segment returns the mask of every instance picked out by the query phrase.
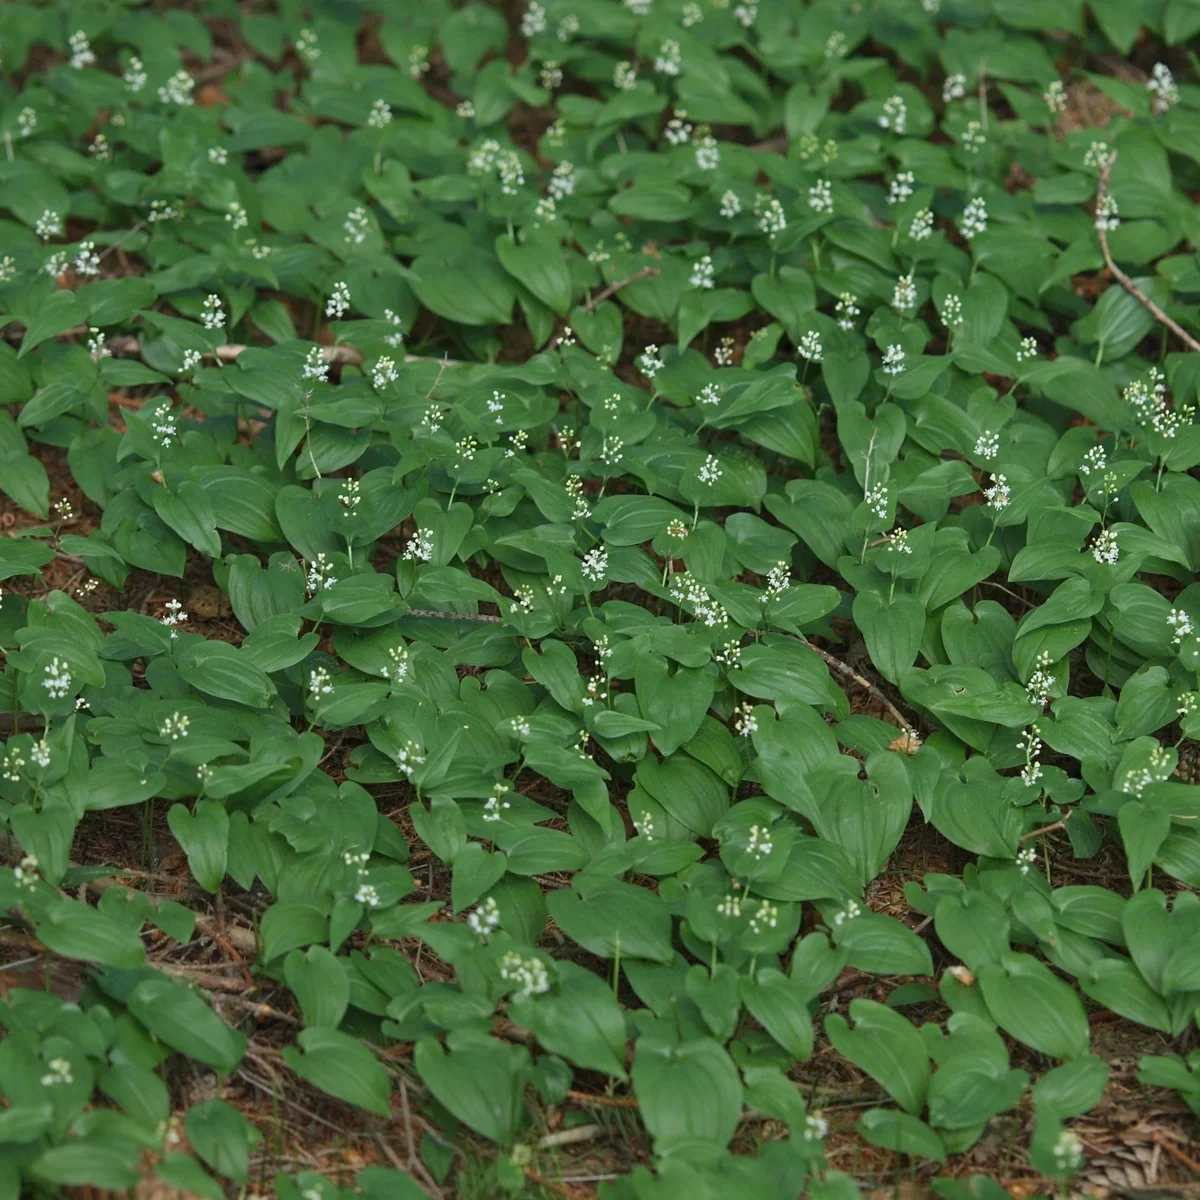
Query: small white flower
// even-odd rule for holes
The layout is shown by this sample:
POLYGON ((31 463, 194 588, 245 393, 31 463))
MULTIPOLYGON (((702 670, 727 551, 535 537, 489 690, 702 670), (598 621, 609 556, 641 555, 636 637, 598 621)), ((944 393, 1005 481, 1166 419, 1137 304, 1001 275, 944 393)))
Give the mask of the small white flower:
MULTIPOLYGON (((32 891, 40 880, 38 859, 32 855, 25 855, 14 869, 15 883, 32 891)), ((19 776, 6 774, 5 778, 16 780, 19 776)))
POLYGON ((922 208, 915 214, 909 228, 909 236, 916 241, 924 241, 932 235, 934 224, 934 216, 930 208, 922 208))
POLYGON ((177 429, 169 400, 164 400, 151 412, 149 426, 152 437, 164 450, 172 445, 177 433, 177 429))
POLYGON ((832 921, 833 927, 840 927, 848 921, 852 920, 861 915, 862 909, 859 903, 851 898, 842 909, 833 915, 832 921))
POLYGON ((1179 92, 1172 73, 1164 63, 1158 61, 1153 68, 1150 79, 1147 80, 1146 87, 1153 95, 1152 110, 1156 115, 1160 115, 1176 105, 1179 101, 1179 92))
POLYGON ((769 198, 759 218, 758 227, 772 241, 787 228, 786 217, 781 203, 776 198, 769 198))
POLYGON ((89 327, 90 336, 86 344, 89 354, 93 361, 98 361, 103 358, 111 357, 112 351, 106 344, 106 335, 96 327, 89 327))
POLYGON ((71 53, 70 66, 76 70, 95 64, 96 56, 90 47, 89 40, 83 31, 76 31, 70 35, 68 40, 71 53))
POLYGON ((248 222, 248 217, 245 209, 239 202, 233 201, 229 205, 224 217, 225 221, 230 223, 232 229, 237 230, 247 227, 248 222))
POLYGON ((889 489, 885 483, 877 483, 864 493, 864 502, 877 519, 882 521, 887 519, 888 515, 889 495, 889 489))
POLYGON ((209 162, 214 165, 221 166, 227 165, 228 161, 228 152, 226 148, 218 145, 209 147, 207 151, 207 157, 209 162))
POLYGON ((349 287, 344 281, 339 281, 334 284, 332 292, 327 301, 324 312, 327 317, 341 318, 351 307, 349 287))
POLYGON ((741 899, 736 894, 731 893, 726 895, 722 901, 718 903, 717 910, 718 914, 728 919, 733 919, 740 916, 741 908, 741 899))
POLYGON ((160 623, 170 629, 170 636, 173 640, 178 636, 176 627, 188 620, 188 613, 184 611, 181 602, 176 599, 170 599, 164 606, 165 611, 159 619, 160 623))
POLYGON ((648 344, 638 358, 636 364, 639 370, 647 379, 652 381, 659 371, 663 370, 665 363, 658 357, 659 347, 655 344, 648 344))
POLYGON ((520 30, 523 37, 529 38, 545 32, 547 25, 545 8, 534 0, 529 5, 522 17, 520 25, 520 30))
POLYGON ((367 124, 370 128, 379 129, 385 128, 392 120, 392 110, 389 104, 380 97, 373 101, 372 106, 367 118, 367 124))
POLYGON ((361 245, 365 240, 370 230, 370 218, 366 209, 360 205, 352 209, 348 214, 343 224, 344 236, 343 240, 346 244, 361 245))
POLYGON ((838 327, 845 331, 854 330, 854 318, 862 314, 857 304, 857 297, 851 293, 845 292, 840 295, 835 307, 835 313, 838 318, 838 327))
POLYGON ((35 232, 42 241, 46 241, 53 236, 60 236, 63 232, 63 226, 61 217, 55 210, 45 209, 35 224, 35 232))
POLYGON ((806 1115, 802 1139, 806 1141, 821 1141, 828 1135, 829 1129, 828 1121, 817 1110, 806 1115))
MULTIPOLYGON (((732 721, 734 733, 738 736, 750 738, 759 728, 752 703, 747 701, 734 707, 732 721)), ((737 647, 737 659, 740 660, 740 647, 737 647)), ((738 662, 734 661, 730 667, 738 666, 738 662)))
POLYGON ((99 132, 88 146, 88 152, 90 156, 101 162, 109 162, 112 158, 112 151, 111 146, 105 134, 99 132))
POLYGON ((670 145, 675 146, 686 144, 691 138, 693 131, 693 126, 685 121, 686 113, 683 109, 675 109, 663 132, 663 137, 670 145))
POLYGON ((1056 1166, 1059 1171, 1066 1173, 1074 1173, 1082 1166, 1084 1159, 1084 1153, 1082 1143, 1078 1135, 1071 1130, 1065 1128, 1058 1136, 1052 1151, 1056 1166))
POLYGON ((456 105, 455 112, 458 117, 464 119, 473 119, 475 116, 475 109, 472 100, 462 100, 456 105))
POLYGON ((963 99, 965 95, 966 79, 962 73, 955 73, 947 77, 943 83, 942 96, 943 102, 947 104, 956 100, 963 99))
POLYGON ((890 182, 886 202, 889 206, 901 203, 912 196, 915 188, 915 177, 913 171, 899 172, 890 182))
POLYGON ((1115 231, 1120 225, 1119 209, 1117 201, 1111 194, 1106 193, 1097 200, 1095 215, 1095 229, 1107 232, 1115 231))
POLYGON ((774 599, 790 588, 790 565, 784 560, 780 560, 768 572, 766 585, 762 598, 764 602, 774 599))
POLYGON ((877 120, 880 127, 884 129, 891 129, 896 135, 903 135, 906 131, 907 108, 905 103, 901 97, 893 95, 884 102, 883 111, 877 120))
POLYGON ((697 168, 704 171, 716 170, 719 166, 721 157, 717 141, 711 134, 706 132, 700 135, 696 141, 694 155, 697 168))
POLYGON ((175 712, 164 720, 159 730, 159 735, 168 738, 173 742, 187 737, 191 719, 185 714, 175 712))
POLYGON ((502 979, 520 984, 522 997, 548 992, 550 986, 549 976, 545 966, 540 959, 531 956, 526 959, 511 950, 505 954, 501 961, 500 975, 502 979))
POLYGON ((501 919, 499 907, 494 898, 489 896, 467 916, 467 926, 486 943, 490 934, 500 927, 501 919))
POLYGON ((379 907, 380 899, 377 889, 369 883, 361 883, 358 887, 354 895, 355 901, 364 905, 369 908, 379 907))
POLYGON ((56 657, 44 668, 44 677, 42 681, 42 685, 52 699, 60 699, 65 697, 71 689, 72 679, 68 666, 65 662, 56 657))
POLYGON ((184 351, 181 374, 185 374, 199 367, 203 357, 199 351, 189 349, 184 351))
POLYGON ((969 241, 977 235, 986 232, 987 228, 988 215, 985 201, 979 197, 975 197, 967 205, 960 219, 959 228, 964 238, 969 241))
POLYGON ((732 337, 724 336, 720 341, 714 351, 715 364, 719 367, 726 367, 733 365, 734 349, 734 341, 732 337))
MULTIPOLYGON (((511 809, 511 803, 503 798, 511 791, 511 787, 508 783, 498 782, 493 786, 493 793, 485 802, 482 819, 486 822, 492 823, 501 821, 503 812, 511 809)), ((520 719, 514 717, 513 722, 514 731, 518 732, 525 736, 529 735, 530 729, 527 723, 520 719)))
POLYGON ((556 61, 551 60, 543 63, 539 73, 539 81, 542 87, 549 91, 553 91, 562 86, 564 76, 560 64, 556 61))
POLYGON ((33 743, 30 753, 32 760, 39 768, 44 769, 50 766, 51 758, 51 752, 49 744, 44 737, 33 743))
POLYGON ((1031 336, 1023 337, 1016 353, 1016 360, 1020 363, 1037 357, 1039 352, 1038 345, 1035 338, 1031 336))
POLYGON ((983 131, 982 124, 978 121, 969 121, 959 139, 959 144, 967 154, 978 154, 986 143, 987 138, 983 131))
POLYGON ((1191 635, 1193 631, 1193 625, 1189 614, 1180 609, 1172 608, 1167 616, 1167 622, 1172 632, 1172 643, 1177 646, 1181 645, 1184 637, 1191 635))
POLYGON ((320 50, 316 33, 311 28, 305 28, 300 31, 294 46, 299 56, 305 61, 310 64, 314 63, 320 56, 320 50))
POLYGON ((689 0, 689 2, 684 4, 681 13, 681 23, 684 28, 689 28, 703 21, 703 11, 697 3, 693 0, 689 0))
POLYGON ((330 672, 322 667, 316 667, 310 673, 308 687, 309 694, 315 698, 333 693, 332 678, 330 672))
POLYGON ((1103 445, 1095 445, 1086 452, 1079 468, 1079 475, 1086 476, 1104 471, 1107 466, 1107 457, 1103 445))
POLYGON ((1099 170, 1103 169, 1110 162, 1110 151, 1107 143, 1101 140, 1093 140, 1083 159, 1084 166, 1099 170))
POLYGON ((891 344, 886 348, 883 358, 883 370, 886 375, 898 375, 904 370, 905 352, 899 344, 891 344))
POLYGON ((581 573, 586 580, 593 583, 600 583, 606 580, 609 562, 607 552, 603 547, 597 547, 589 551, 584 557, 581 564, 581 573))
POLYGON ((706 406, 713 406, 719 404, 722 398, 719 386, 714 383, 709 383, 703 387, 697 398, 697 403, 706 406))
POLYGON ((40 1079, 42 1086, 51 1087, 61 1085, 68 1085, 74 1082, 70 1063, 66 1058, 56 1057, 48 1061, 48 1071, 40 1079))
POLYGON ((18 137, 23 138, 30 137, 37 127, 37 113, 32 107, 24 106, 18 114, 18 137))
POLYGON ((989 507, 997 512, 1008 505, 1010 498, 1010 489, 1004 474, 994 474, 992 478, 991 485, 983 489, 983 494, 989 507))
POLYGON ((1059 114, 1066 110, 1067 100, 1066 90, 1061 80, 1054 80, 1048 85, 1047 89, 1043 94, 1043 99, 1052 114, 1059 114))
POLYGON ((141 59, 136 56, 131 56, 122 77, 128 91, 135 94, 143 90, 146 85, 148 78, 141 59))
POLYGON ((698 475, 699 482, 708 486, 712 486, 719 480, 723 473, 719 465, 719 461, 714 455, 709 454, 700 469, 698 475))
POLYGON ((848 53, 848 44, 844 33, 836 29, 826 40, 823 50, 824 59, 836 59, 845 58, 848 53))
POLYGON ((373 388, 377 391, 383 390, 388 384, 396 382, 399 376, 396 366, 392 358, 388 357, 381 357, 375 364, 372 370, 371 380, 373 388))
POLYGON ((390 660, 390 665, 384 665, 381 669, 381 675, 395 685, 402 683, 407 677, 409 666, 409 656, 407 648, 402 645, 398 647, 390 647, 388 653, 390 660))
POLYGON ((731 219, 740 214, 742 208, 740 199, 735 192, 730 189, 721 194, 719 214, 726 219, 731 219))
POLYGON ((1025 686, 1029 701, 1042 709, 1049 703, 1050 693, 1056 682, 1056 676, 1051 664, 1051 657, 1048 651, 1041 651, 1035 663, 1035 667, 1025 686))
POLYGON ((681 50, 678 42, 673 39, 666 39, 661 45, 654 62, 654 70, 658 73, 673 77, 680 75, 681 65, 681 50))
POLYGON ((560 201, 574 194, 576 184, 575 169, 572 163, 564 160, 556 165, 548 184, 548 189, 555 201, 560 201))
POLYGON ((665 531, 668 537, 678 540, 685 540, 689 535, 689 531, 685 522, 677 517, 668 522, 665 531))
POLYGON ((619 91, 630 91, 636 86, 637 76, 637 71, 629 61, 622 61, 617 63, 614 69, 613 84, 619 91))
POLYGON ((306 578, 306 591, 309 596, 315 595, 320 591, 333 587, 338 582, 333 573, 333 566, 324 553, 319 551, 316 558, 308 567, 306 578))
POLYGON ((714 270, 711 256, 704 254, 693 266, 689 284, 692 288, 709 289, 714 288, 714 270))
POLYGON ((648 15, 652 6, 653 0, 624 0, 625 7, 631 10, 634 16, 641 17, 648 15))
POLYGON ((1090 547, 1093 558, 1099 563, 1106 565, 1115 565, 1119 557, 1119 551, 1116 534, 1112 529, 1102 530, 1093 540, 1090 547))
POLYGON ((808 198, 809 207, 818 213, 825 214, 832 213, 834 208, 831 185, 829 181, 824 179, 818 179, 814 185, 808 189, 808 198))
POLYGON ((354 516, 361 501, 361 485, 357 479, 349 478, 343 481, 342 487, 338 495, 338 500, 343 508, 343 516, 347 518, 354 516))
POLYGON ((961 327, 964 323, 963 307, 961 298, 955 294, 948 294, 945 299, 940 315, 942 322, 949 331, 961 327))
POLYGON ((209 294, 203 303, 201 318, 204 328, 208 330, 217 330, 222 329, 225 323, 226 316, 222 307, 220 297, 215 294, 209 294))
POLYGON ((757 3, 743 3, 735 6, 733 13, 736 20, 746 29, 753 28, 757 20, 758 10, 757 3))
POLYGON ((79 244, 73 267, 76 274, 80 276, 93 276, 99 274, 100 268, 100 257, 96 252, 94 243, 88 239, 79 244))
POLYGON ((325 361, 322 349, 318 346, 314 346, 308 351, 302 371, 302 379, 318 382, 324 382, 328 381, 329 364, 325 361))
POLYGON ((403 748, 397 751, 394 756, 397 769, 411 781, 414 777, 416 767, 424 764, 425 758, 414 741, 408 740, 403 748))
POLYGON ((997 457, 999 448, 999 435, 992 431, 984 431, 977 439, 974 449, 976 455, 987 460, 997 457))
POLYGON ((915 308, 918 298, 913 273, 911 272, 899 277, 894 287, 892 302, 893 308, 900 312, 915 308))
POLYGON ((823 346, 819 334, 815 331, 809 329, 801 338, 797 348, 800 355, 809 361, 820 363, 823 359, 823 346))
MULTIPOLYGON (((724 643, 720 651, 715 652, 713 656, 714 661, 730 670, 740 667, 741 651, 741 645, 736 641, 731 640, 724 643)), ((743 710, 752 717, 753 706, 747 702, 734 712, 743 710)))
POLYGON ((749 930, 752 934, 758 935, 768 929, 775 929, 778 923, 779 907, 764 899, 750 919, 749 930))
POLYGON ((898 526, 887 537, 887 548, 890 553, 912 554, 912 548, 909 542, 909 535, 908 530, 898 526))
POLYGON ((181 69, 172 75, 165 84, 157 89, 158 98, 161 103, 182 106, 190 106, 194 104, 193 93, 195 86, 195 80, 187 71, 181 69))

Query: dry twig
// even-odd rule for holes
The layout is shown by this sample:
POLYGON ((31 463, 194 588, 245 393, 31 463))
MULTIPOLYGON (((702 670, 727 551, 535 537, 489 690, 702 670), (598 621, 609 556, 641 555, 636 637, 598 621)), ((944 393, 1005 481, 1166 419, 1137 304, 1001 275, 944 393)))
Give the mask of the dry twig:
POLYGON ((653 277, 659 274, 659 268, 652 266, 646 266, 631 276, 611 283, 601 291, 584 303, 583 308, 585 312, 591 312, 599 305, 608 299, 618 291, 628 285, 641 279, 653 277))
MULTIPOLYGON (((1114 262, 1109 247, 1104 223, 1098 220, 1096 227, 1106 265, 1111 273, 1131 295, 1150 311, 1153 316, 1178 336, 1190 350, 1200 352, 1200 342, 1190 335, 1139 288, 1114 262)), ((1112 168, 1117 156, 1116 150, 1110 152, 1100 174, 1096 203, 1098 215, 1106 197, 1112 168)))

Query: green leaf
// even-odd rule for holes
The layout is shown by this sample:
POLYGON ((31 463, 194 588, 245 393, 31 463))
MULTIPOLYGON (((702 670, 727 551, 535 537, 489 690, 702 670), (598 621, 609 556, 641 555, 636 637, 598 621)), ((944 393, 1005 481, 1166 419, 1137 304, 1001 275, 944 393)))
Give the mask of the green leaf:
POLYGON ((547 895, 547 904, 551 915, 564 934, 592 953, 604 958, 612 958, 619 952, 622 958, 631 957, 666 963, 671 961, 675 953, 671 943, 671 915, 660 898, 649 891, 615 880, 601 878, 575 881, 580 893, 568 889, 556 890, 547 895))
POLYGON ((923 1109, 930 1080, 929 1060, 921 1036, 909 1021, 900 1014, 877 1002, 860 998, 850 1002, 849 1013, 855 1024, 853 1030, 839 1013, 826 1016, 825 1030, 837 1051, 879 1082, 905 1111, 914 1115, 923 1109))
POLYGON ((739 981, 738 994, 750 1013, 787 1052, 799 1061, 806 1061, 812 1053, 813 1043, 812 1023, 808 1008, 811 993, 801 981, 791 978, 772 968, 763 968, 752 981, 744 977, 739 981))
POLYGON ((44 907, 35 923, 36 936, 52 952, 66 957, 117 968, 138 968, 145 962, 145 952, 137 930, 117 921, 106 913, 82 903, 59 897, 44 907))
POLYGON ((228 643, 198 638, 187 642, 176 652, 176 663, 180 676, 189 684, 205 694, 235 701, 253 708, 267 708, 276 692, 274 682, 247 655, 228 643))
POLYGON ((931 1158, 944 1164, 947 1156, 946 1148, 941 1138, 921 1120, 911 1115, 883 1109, 868 1109, 858 1121, 857 1127, 865 1139, 875 1145, 915 1157, 931 1158))
POLYGON ((1075 991, 1038 960, 1027 954, 1007 953, 998 964, 983 964, 977 976, 989 1011, 998 1024, 1013 1037, 1034 1049, 1055 1058, 1070 1059, 1086 1053, 1089 1045, 1089 1029, 1086 1015, 1075 991))
POLYGON ((215 893, 224 879, 226 868, 230 827, 229 817, 224 807, 215 800, 198 799, 191 812, 182 804, 173 804, 168 813, 168 826, 187 856, 190 870, 202 887, 210 893, 215 893))
POLYGON ((626 1077, 624 1066, 626 1035, 624 1016, 606 981, 578 964, 564 960, 555 965, 559 984, 551 993, 526 998, 516 997, 509 1003, 509 1014, 519 1024, 530 1028, 542 1046, 584 1069, 594 1070, 622 1079, 626 1077))
POLYGON ((307 1027, 337 1028, 344 1016, 350 1000, 350 987, 349 978, 336 957, 325 946, 313 945, 305 953, 296 948, 289 952, 284 961, 284 976, 299 1005, 307 1027))
POLYGON ((297 1041, 304 1054, 291 1046, 284 1047, 282 1053, 285 1062, 295 1073, 320 1090, 381 1117, 390 1116, 390 1085, 386 1070, 367 1047, 356 1037, 329 1028, 309 1027, 298 1033, 297 1041))
POLYGON ((479 1133, 502 1146, 509 1146, 516 1134, 522 1111, 521 1097, 529 1061, 528 1052, 518 1046, 506 1045, 493 1038, 477 1037, 446 1050, 434 1038, 422 1038, 415 1044, 414 1063, 421 1078, 435 1098, 457 1118, 479 1133))
POLYGON ((634 1087, 642 1117, 659 1153, 668 1152, 673 1143, 695 1139, 726 1147, 731 1139, 741 1114, 742 1088, 736 1068, 726 1051, 710 1038, 673 1044, 644 1036, 638 1040, 632 1074, 634 1087))
POLYGON ((142 980, 129 995, 127 1005, 130 1011, 157 1038, 173 1050, 204 1063, 223 1074, 231 1073, 240 1061, 247 1042, 241 1033, 230 1029, 196 992, 162 975, 142 980))
POLYGON ((561 316, 565 316, 570 309, 572 296, 571 276, 565 261, 562 247, 557 241, 545 236, 530 235, 520 246, 508 236, 502 235, 495 239, 496 254, 504 269, 527 288, 540 300, 561 316))
POLYGON ((915 597, 902 594, 893 595, 890 604, 875 592, 859 592, 853 603, 854 619, 864 638, 873 663, 887 680, 896 684, 916 660, 925 626, 925 608, 915 597))

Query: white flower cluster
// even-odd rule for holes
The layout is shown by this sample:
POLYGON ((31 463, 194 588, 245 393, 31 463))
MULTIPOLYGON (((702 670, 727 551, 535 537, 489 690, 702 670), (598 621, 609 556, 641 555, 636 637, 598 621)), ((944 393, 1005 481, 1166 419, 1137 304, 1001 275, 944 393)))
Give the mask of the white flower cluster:
MULTIPOLYGON (((485 802, 482 818, 487 823, 499 822, 503 811, 511 809, 511 803, 503 798, 511 791, 511 787, 508 783, 498 782, 493 785, 492 794, 485 802)), ((524 736, 528 736, 529 726, 522 721, 519 728, 515 723, 513 727, 524 736)), ((514 718, 514 723, 519 719, 514 718)))
POLYGON ((327 317, 341 318, 350 308, 350 294, 348 286, 344 281, 338 281, 334 285, 330 296, 327 301, 324 312, 327 317))
POLYGON ((887 346, 884 353, 882 370, 889 375, 899 375, 904 370, 905 352, 899 344, 892 344, 887 346))
POLYGON ((987 230, 988 213, 985 201, 979 197, 975 197, 967 205, 960 220, 959 227, 963 237, 968 241, 987 230))
POLYGON ((670 599, 679 606, 688 605, 698 621, 710 628, 726 627, 729 622, 728 614, 722 605, 710 596, 706 588, 688 572, 672 574, 669 592, 670 599))
POLYGON ((959 144, 966 153, 975 155, 979 153, 988 140, 983 132, 981 123, 977 121, 969 121, 959 139, 959 144))
POLYGON ((164 720, 159 730, 160 735, 172 741, 177 741, 187 737, 191 719, 185 714, 175 712, 164 720))
POLYGON ((1065 87, 1061 80, 1053 80, 1043 94, 1043 99, 1051 113, 1057 115, 1066 110, 1067 96, 1065 87))
POLYGON ((1102 529, 1095 537, 1090 545, 1091 552, 1095 561, 1104 565, 1115 565, 1119 558, 1118 540, 1115 531, 1108 529, 1102 529))
POLYGON ((913 195, 915 184, 915 177, 913 171, 899 172, 890 182, 886 202, 889 206, 901 203, 913 195))
POLYGON ((76 70, 95 64, 96 57, 90 46, 88 36, 82 31, 76 31, 70 35, 68 41, 71 52, 70 66, 76 70))
POLYGON ((999 449, 999 435, 991 431, 984 431, 977 439, 974 449, 976 455, 987 460, 995 458, 999 449))
POLYGON ((902 135, 906 132, 907 106, 901 97, 893 95, 884 102, 882 114, 877 118, 880 128, 889 129, 898 135, 902 135))
POLYGON ((835 305, 835 312, 839 328, 845 331, 853 330, 855 326, 854 318, 861 316, 861 310, 857 305, 857 298, 853 293, 845 292, 840 294, 839 298, 835 305))
POLYGON ((916 307, 918 298, 913 272, 899 277, 894 287, 892 302, 892 307, 901 313, 916 307))
POLYGON ((159 619, 160 623, 170 629, 170 636, 173 640, 178 636, 176 627, 188 620, 188 613, 183 610, 183 606, 179 600, 173 598, 165 603, 163 615, 159 619))
POLYGON ((469 928, 486 943, 491 933, 500 927, 501 917, 499 907, 494 898, 489 896, 468 915, 466 922, 469 928))
POLYGON ((955 73, 947 77, 943 83, 942 96, 943 102, 948 103, 965 98, 966 78, 962 73, 955 73))
POLYGON ((833 212, 834 204, 831 185, 829 181, 824 179, 818 179, 814 185, 808 189, 808 198, 809 207, 819 214, 828 214, 833 212))
POLYGON ((1035 663, 1035 668, 1025 686, 1029 701, 1043 710, 1049 701, 1049 694, 1056 681, 1055 673, 1051 665, 1051 657, 1048 651, 1043 650, 1039 655, 1035 663))
POLYGON ((393 756, 398 769, 410 782, 414 777, 416 768, 425 763, 425 756, 414 741, 407 740, 404 747, 398 750, 393 756))
POLYGON ((809 330, 802 335, 797 347, 798 353, 808 361, 820 363, 823 359, 823 346, 819 334, 815 331, 809 330))
POLYGON ((1040 781, 1042 773, 1042 766, 1038 760, 1043 744, 1039 736, 1040 732, 1037 725, 1031 725, 1024 735, 1023 740, 1017 743, 1017 749, 1024 752, 1026 760, 1025 765, 1021 771, 1021 779, 1026 787, 1032 787, 1040 781))
POLYGON ((1181 609, 1171 608, 1167 618, 1167 623, 1171 630, 1172 643, 1177 646, 1181 645, 1184 637, 1189 636, 1193 631, 1193 623, 1188 613, 1181 609))
POLYGON ((1156 115, 1160 115, 1176 105, 1179 101, 1179 92, 1172 73, 1164 63, 1157 62, 1152 69, 1151 77, 1147 80, 1146 87, 1152 94, 1152 110, 1156 115))
POLYGON ((500 974, 502 979, 519 984, 521 995, 526 997, 547 992, 550 987, 549 975, 545 964, 535 956, 524 957, 514 951, 508 951, 501 960, 500 974))
POLYGON ((338 582, 333 573, 333 566, 324 552, 318 552, 317 556, 308 567, 306 578, 306 594, 312 596, 323 590, 331 588, 338 582))
POLYGON ((996 511, 1006 508, 1010 499, 1010 490, 1005 474, 996 474, 991 477, 991 485, 982 489, 987 503, 988 507, 996 511))

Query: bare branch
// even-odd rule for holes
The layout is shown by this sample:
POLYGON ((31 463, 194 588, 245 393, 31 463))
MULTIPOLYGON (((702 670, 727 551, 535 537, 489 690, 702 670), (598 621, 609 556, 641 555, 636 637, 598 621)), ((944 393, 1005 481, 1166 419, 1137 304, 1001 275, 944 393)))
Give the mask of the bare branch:
MULTIPOLYGON (((1099 239, 1106 265, 1111 273, 1129 293, 1151 312, 1154 317, 1177 335, 1190 350, 1200 352, 1200 342, 1190 335, 1139 288, 1114 262, 1109 248, 1104 221, 1098 219, 1096 225, 1099 239)), ((1112 168, 1117 156, 1116 150, 1110 152, 1100 174, 1096 203, 1098 216, 1106 197, 1112 168)))

